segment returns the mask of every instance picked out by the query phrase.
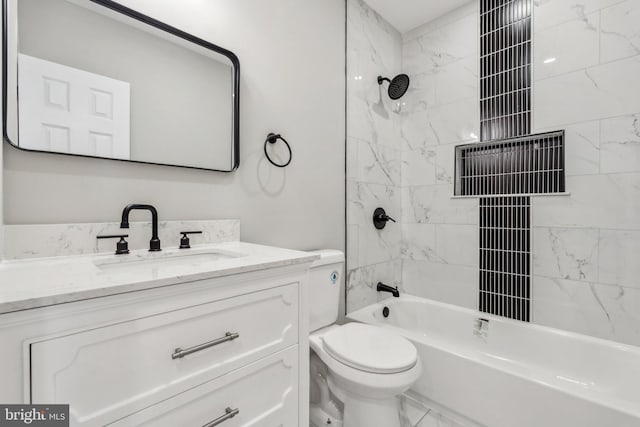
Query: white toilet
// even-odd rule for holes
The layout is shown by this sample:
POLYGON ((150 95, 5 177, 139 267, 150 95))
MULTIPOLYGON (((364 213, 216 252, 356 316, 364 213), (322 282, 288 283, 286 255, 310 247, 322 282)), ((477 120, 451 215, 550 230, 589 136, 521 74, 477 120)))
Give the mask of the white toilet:
POLYGON ((409 389, 422 373, 422 366, 415 347, 410 341, 387 329, 366 324, 350 323, 340 326, 335 324, 338 318, 341 279, 344 269, 344 254, 338 251, 326 250, 317 252, 322 258, 313 264, 310 271, 309 292, 311 364, 311 426, 354 427, 400 427, 397 396, 409 389))

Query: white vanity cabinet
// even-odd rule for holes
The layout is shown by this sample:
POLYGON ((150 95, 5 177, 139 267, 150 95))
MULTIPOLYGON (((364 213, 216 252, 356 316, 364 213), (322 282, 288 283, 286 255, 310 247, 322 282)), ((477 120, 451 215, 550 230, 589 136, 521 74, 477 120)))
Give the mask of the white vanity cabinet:
POLYGON ((114 426, 164 426, 168 427, 191 426, 294 426, 298 426, 298 370, 297 345, 262 359, 255 363, 230 373, 218 379, 207 383, 146 409, 115 423, 114 426))
POLYGON ((176 426, 303 426, 308 424, 308 336, 306 290, 308 261, 296 264, 56 305, 0 314, 0 339, 2 343, 0 400, 7 403, 70 404, 71 426, 135 425, 176 426))

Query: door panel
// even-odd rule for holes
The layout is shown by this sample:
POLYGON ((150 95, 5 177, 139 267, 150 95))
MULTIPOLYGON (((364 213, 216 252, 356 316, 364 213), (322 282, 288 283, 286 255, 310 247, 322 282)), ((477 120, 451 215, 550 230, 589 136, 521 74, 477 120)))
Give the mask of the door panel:
POLYGON ((30 149, 124 159, 130 159, 130 87, 128 83, 26 55, 19 54, 19 147, 30 149))

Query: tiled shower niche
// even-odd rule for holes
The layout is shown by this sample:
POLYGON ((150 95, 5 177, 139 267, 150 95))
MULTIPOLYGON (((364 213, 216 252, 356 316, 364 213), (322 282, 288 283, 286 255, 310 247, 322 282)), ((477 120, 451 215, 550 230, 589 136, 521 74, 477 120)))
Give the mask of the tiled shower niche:
POLYGON ((494 142, 467 145, 456 147, 456 171, 455 194, 459 196, 484 195, 544 194, 565 192, 564 162, 565 164, 564 130, 494 142))

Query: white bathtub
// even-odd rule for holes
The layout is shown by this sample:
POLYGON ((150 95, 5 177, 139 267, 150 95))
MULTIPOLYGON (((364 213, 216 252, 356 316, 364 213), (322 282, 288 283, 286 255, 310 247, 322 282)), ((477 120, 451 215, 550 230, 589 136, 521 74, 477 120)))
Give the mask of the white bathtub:
POLYGON ((424 374, 412 390, 421 396, 451 411, 488 427, 640 427, 640 348, 611 342, 546 327, 509 320, 468 309, 411 296, 400 296, 369 306, 348 315, 348 319, 392 328, 412 341, 416 345, 424 367, 424 374), (479 317, 489 320, 486 337, 474 333, 474 325, 479 317), (386 319, 381 313, 386 305, 391 312, 386 319))

